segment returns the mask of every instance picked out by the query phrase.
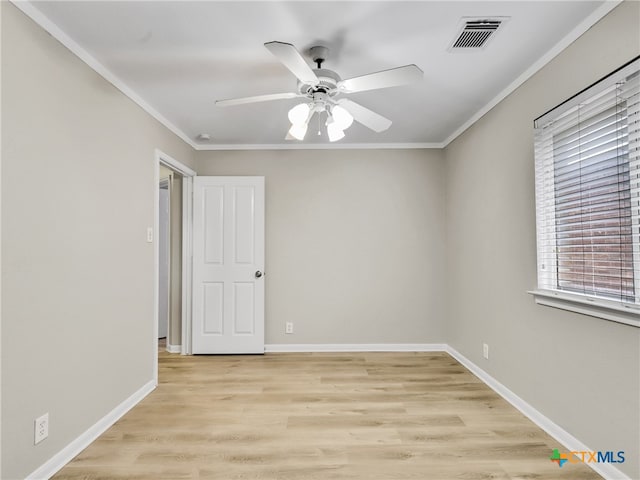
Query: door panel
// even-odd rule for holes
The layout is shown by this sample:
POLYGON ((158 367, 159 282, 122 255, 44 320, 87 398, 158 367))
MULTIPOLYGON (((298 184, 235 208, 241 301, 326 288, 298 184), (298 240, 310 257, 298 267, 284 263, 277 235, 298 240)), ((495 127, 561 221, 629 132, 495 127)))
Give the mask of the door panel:
POLYGON ((223 238, 224 230, 223 225, 224 189, 220 186, 208 186, 203 188, 204 201, 205 205, 202 211, 207 213, 203 217, 205 238, 204 243, 205 263, 210 264, 223 264, 223 247, 224 243, 223 238))
POLYGON ((255 307, 255 291, 253 282, 236 282, 234 285, 234 333, 241 335, 253 335, 255 331, 254 324, 255 315, 254 311, 255 307))
POLYGON ((203 334, 220 335, 224 335, 223 307, 224 293, 224 282, 204 282, 202 286, 203 290, 203 297, 204 303, 202 311, 207 313, 203 317, 203 334))
POLYGON ((254 246, 255 234, 254 232, 255 218, 254 206, 255 202, 255 189, 251 187, 237 187, 234 192, 235 198, 235 232, 234 244, 235 246, 235 264, 254 264, 255 244, 254 246))
POLYGON ((264 269, 264 177, 195 177, 194 182, 193 316, 192 347, 193 354, 236 353, 264 353, 264 276, 257 277, 256 272, 264 269))

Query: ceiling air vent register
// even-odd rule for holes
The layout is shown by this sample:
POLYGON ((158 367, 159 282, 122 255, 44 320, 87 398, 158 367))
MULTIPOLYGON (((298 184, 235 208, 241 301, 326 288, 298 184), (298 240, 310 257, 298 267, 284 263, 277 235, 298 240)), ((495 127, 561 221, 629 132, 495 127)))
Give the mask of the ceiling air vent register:
POLYGON ((494 36, 497 31, 508 17, 495 17, 493 18, 463 18, 461 24, 458 35, 454 39, 449 48, 450 51, 466 51, 483 49, 494 36))

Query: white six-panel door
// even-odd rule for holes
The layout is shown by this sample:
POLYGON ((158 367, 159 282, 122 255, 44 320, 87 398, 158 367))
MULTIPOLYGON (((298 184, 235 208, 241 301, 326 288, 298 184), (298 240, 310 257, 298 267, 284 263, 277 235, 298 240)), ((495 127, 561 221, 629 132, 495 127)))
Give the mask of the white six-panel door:
POLYGON ((193 297, 192 350, 194 354, 264 353, 264 177, 204 177, 196 176, 194 180, 193 265, 193 297))

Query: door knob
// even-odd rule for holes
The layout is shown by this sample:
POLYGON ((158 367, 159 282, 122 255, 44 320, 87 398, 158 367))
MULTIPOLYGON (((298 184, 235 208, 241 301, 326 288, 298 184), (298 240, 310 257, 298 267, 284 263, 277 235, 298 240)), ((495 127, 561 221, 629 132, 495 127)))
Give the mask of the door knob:
POLYGON ((263 273, 262 272, 258 270, 258 271, 255 272, 255 277, 258 278, 262 277, 263 273))

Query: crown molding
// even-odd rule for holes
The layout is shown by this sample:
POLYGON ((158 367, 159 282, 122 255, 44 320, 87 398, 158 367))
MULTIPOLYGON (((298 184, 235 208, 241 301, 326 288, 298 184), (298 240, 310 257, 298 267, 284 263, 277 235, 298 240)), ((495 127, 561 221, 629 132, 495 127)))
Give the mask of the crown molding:
POLYGON ((199 145, 194 146, 195 150, 200 151, 240 150, 340 150, 357 149, 361 150, 366 149, 440 149, 444 147, 444 143, 350 143, 332 143, 330 144, 221 144, 199 145))
POLYGON ((604 3, 588 16, 561 40, 556 44, 518 77, 495 97, 473 115, 462 125, 447 138, 442 144, 444 148, 463 133, 476 122, 541 69, 583 34, 622 2, 624 0, 605 0, 604 3))
POLYGON ((160 123, 190 146, 195 149, 196 145, 183 131, 161 114, 134 91, 124 82, 70 37, 27 0, 10 0, 10 2, 62 44, 97 73, 110 83, 160 123))
POLYGON ((149 114, 196 151, 243 150, 304 150, 361 149, 440 149, 445 148, 477 121, 542 68, 596 23, 621 3, 624 0, 607 0, 586 18, 523 73, 450 135, 444 142, 424 143, 385 143, 333 144, 220 144, 206 145, 198 144, 174 124, 156 110, 126 84, 71 38, 27 0, 8 0, 100 75, 149 114))
POLYGON ((332 144, 207 144, 198 144, 183 131, 161 114, 128 86, 125 82, 118 77, 49 19, 28 0, 8 0, 96 72, 168 129, 196 151, 245 150, 288 150, 375 149, 443 149, 444 143, 376 143, 332 144))

